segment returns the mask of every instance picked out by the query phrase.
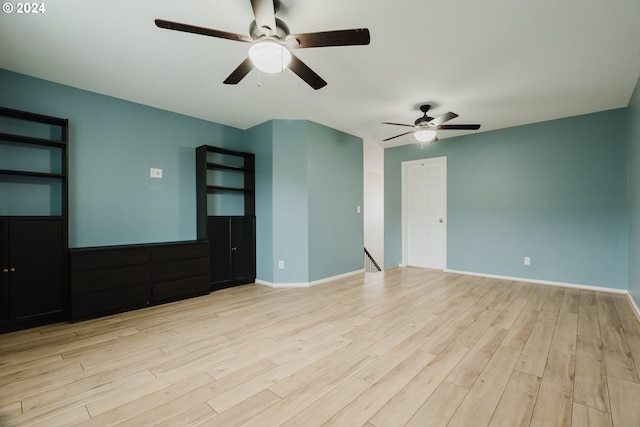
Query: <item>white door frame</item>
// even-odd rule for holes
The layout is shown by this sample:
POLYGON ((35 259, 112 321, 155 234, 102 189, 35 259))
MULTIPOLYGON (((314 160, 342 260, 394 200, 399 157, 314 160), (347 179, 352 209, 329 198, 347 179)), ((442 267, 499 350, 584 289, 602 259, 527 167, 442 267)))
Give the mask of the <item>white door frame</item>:
POLYGON ((444 170, 444 183, 443 218, 444 222, 443 239, 443 271, 447 271, 447 184, 447 156, 407 161, 401 162, 402 208, 402 266, 408 266, 408 242, 407 229, 408 201, 407 180, 406 176, 408 167, 412 165, 429 163, 442 162, 444 170))

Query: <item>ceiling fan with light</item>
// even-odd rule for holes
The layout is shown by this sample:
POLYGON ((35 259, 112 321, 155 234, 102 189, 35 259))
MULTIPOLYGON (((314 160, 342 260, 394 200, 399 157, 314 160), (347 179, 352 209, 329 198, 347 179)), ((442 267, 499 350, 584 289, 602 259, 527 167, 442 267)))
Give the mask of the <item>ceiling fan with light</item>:
POLYGON ((238 84, 254 67, 266 73, 274 73, 281 72, 288 67, 314 89, 320 89, 328 84, 322 78, 290 51, 294 49, 334 46, 367 45, 370 43, 369 29, 365 28, 296 34, 291 34, 287 25, 281 20, 275 17, 280 7, 280 0, 250 0, 255 19, 251 23, 249 29, 250 35, 245 35, 212 29, 159 19, 155 19, 155 24, 160 28, 243 42, 253 44, 249 49, 248 56, 224 81, 225 84, 238 84))
POLYGON ((419 109, 423 112, 423 116, 415 120, 414 125, 389 122, 382 122, 382 124, 386 124, 413 128, 413 130, 382 140, 387 141, 409 134, 413 134, 416 140, 422 143, 433 143, 437 141, 437 130, 479 130, 480 124, 442 124, 459 116, 456 113, 448 112, 435 118, 426 115, 431 107, 430 105, 422 105, 419 109))

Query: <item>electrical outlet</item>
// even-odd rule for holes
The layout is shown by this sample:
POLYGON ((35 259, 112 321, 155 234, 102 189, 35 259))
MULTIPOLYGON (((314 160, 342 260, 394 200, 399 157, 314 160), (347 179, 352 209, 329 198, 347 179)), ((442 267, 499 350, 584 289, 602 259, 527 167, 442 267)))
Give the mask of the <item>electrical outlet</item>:
POLYGON ((278 268, 280 269, 284 269, 284 262, 283 260, 279 260, 278 263, 278 268))
POLYGON ((528 265, 527 266, 531 264, 531 258, 529 257, 524 257, 524 265, 528 265))
POLYGON ((150 177, 153 178, 162 178, 162 169, 156 168, 151 168, 150 171, 150 177))

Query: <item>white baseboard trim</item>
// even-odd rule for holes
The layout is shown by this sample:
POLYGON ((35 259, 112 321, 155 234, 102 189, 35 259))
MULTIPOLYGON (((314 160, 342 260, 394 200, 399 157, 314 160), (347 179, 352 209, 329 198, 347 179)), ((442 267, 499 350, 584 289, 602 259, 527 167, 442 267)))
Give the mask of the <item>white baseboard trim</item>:
POLYGON ((571 283, 542 280, 527 278, 506 276, 471 272, 445 269, 444 271, 450 273, 459 274, 504 280, 520 282, 525 282, 544 285, 563 287, 594 291, 621 294, 628 294, 628 290, 620 289, 571 283))
POLYGON ((256 279, 255 283, 261 285, 273 288, 306 288, 310 287, 331 281, 355 275, 364 272, 364 269, 354 271, 322 279, 310 282, 288 283, 275 283, 262 280, 256 279))
POLYGON ((638 321, 640 321, 640 309, 632 297, 630 293, 627 292, 627 298, 635 312, 638 321))

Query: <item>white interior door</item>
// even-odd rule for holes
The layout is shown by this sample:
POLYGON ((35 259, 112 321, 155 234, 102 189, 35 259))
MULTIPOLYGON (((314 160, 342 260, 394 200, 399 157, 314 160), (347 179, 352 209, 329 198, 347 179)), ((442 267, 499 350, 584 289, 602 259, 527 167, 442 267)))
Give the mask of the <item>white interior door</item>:
POLYGON ((404 265, 438 269, 444 269, 446 261, 446 160, 445 157, 417 161, 403 162, 402 169, 403 195, 403 259, 404 265))

